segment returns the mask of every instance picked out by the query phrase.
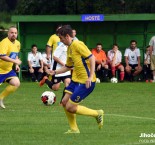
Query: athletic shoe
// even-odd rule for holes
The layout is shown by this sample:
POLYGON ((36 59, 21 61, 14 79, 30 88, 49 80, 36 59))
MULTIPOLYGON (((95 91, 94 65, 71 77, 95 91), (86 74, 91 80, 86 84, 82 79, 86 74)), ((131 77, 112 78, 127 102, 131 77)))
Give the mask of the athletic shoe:
POLYGON ((40 87, 44 85, 45 84, 45 80, 49 78, 46 76, 42 77, 44 78, 39 82, 39 85, 40 87))
POLYGON ((155 83, 155 80, 152 80, 152 83, 155 83))
POLYGON ((68 130, 68 131, 63 134, 79 134, 81 132, 78 130, 68 130))
POLYGON ((0 107, 4 109, 5 109, 5 104, 4 106, 3 101, 4 100, 0 99, 0 107))
POLYGON ((150 80, 150 83, 152 83, 152 80, 150 80))
POLYGON ((99 129, 101 129, 103 126, 103 118, 104 112, 105 111, 101 110, 96 111, 98 112, 98 117, 97 115, 96 120, 98 124, 99 129))

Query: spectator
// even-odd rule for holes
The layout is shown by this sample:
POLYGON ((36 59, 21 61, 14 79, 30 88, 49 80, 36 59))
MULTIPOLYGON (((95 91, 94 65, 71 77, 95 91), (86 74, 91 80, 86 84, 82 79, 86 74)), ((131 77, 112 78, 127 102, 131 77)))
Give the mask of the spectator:
POLYGON ((58 31, 62 26, 63 25, 58 25, 56 29, 56 34, 51 35, 47 43, 47 47, 51 47, 52 49, 52 56, 57 46, 59 46, 60 42, 60 38, 58 36, 58 31))
POLYGON ((46 47, 46 51, 43 53, 42 54, 43 62, 44 70, 51 69, 52 56, 51 55, 51 47, 46 47))
POLYGON ((97 78, 102 79, 102 77, 107 77, 108 75, 108 66, 106 61, 107 59, 105 52, 102 50, 102 45, 101 43, 97 43, 96 48, 92 49, 92 53, 95 57, 95 69, 97 78))
POLYGON ((130 81, 133 81, 135 76, 139 75, 141 73, 142 69, 141 65, 140 64, 140 50, 141 49, 137 48, 137 42, 135 40, 131 40, 130 43, 130 47, 128 48, 126 48, 124 56, 125 56, 125 60, 126 66, 125 68, 126 72, 128 75, 130 81))
POLYGON ((108 51, 108 64, 110 65, 112 74, 112 77, 117 77, 115 76, 115 72, 118 68, 120 71, 120 81, 123 82, 124 78, 124 66, 121 64, 122 60, 122 54, 118 49, 118 45, 116 44, 114 44, 112 50, 108 51))
POLYGON ((37 45, 33 44, 31 48, 32 50, 32 51, 28 53, 28 59, 29 73, 30 71, 32 81, 35 82, 36 80, 36 82, 41 80, 42 79, 43 69, 43 61, 41 53, 37 51, 37 45))
MULTIPOLYGON (((150 53, 150 46, 147 46, 146 49, 146 53, 144 55, 144 60, 145 58, 144 63, 143 69, 144 71, 144 78, 146 82, 149 82, 149 78, 151 77, 152 72, 150 68, 151 61, 150 58, 151 60, 150 53)), ((150 79, 150 82, 152 82, 152 79, 150 79)))
POLYGON ((151 63, 151 69, 153 73, 153 82, 155 82, 155 36, 153 36, 150 41, 149 43, 150 47, 151 63))
POLYGON ((76 31, 77 30, 73 29, 72 30, 73 35, 72 33, 73 37, 73 40, 78 40, 78 38, 76 36, 76 31))

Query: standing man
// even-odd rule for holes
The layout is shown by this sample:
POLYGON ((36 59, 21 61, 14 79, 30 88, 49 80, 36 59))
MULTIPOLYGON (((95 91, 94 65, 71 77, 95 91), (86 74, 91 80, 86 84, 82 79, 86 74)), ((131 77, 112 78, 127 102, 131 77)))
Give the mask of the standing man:
POLYGON ((153 82, 155 82, 155 36, 153 36, 150 41, 149 43, 150 47, 150 51, 151 61, 151 69, 153 73, 153 82))
POLYGON ((51 36, 48 41, 46 46, 49 47, 53 48, 52 49, 52 56, 54 52, 58 45, 59 47, 60 43, 60 38, 58 36, 58 31, 62 26, 63 25, 58 25, 60 26, 57 26, 56 30, 56 34, 51 35, 51 36))
POLYGON ((12 69, 13 65, 15 65, 15 69, 18 73, 20 71, 19 64, 20 66, 21 62, 18 57, 18 56, 20 49, 20 42, 16 40, 17 36, 17 28, 13 26, 9 28, 8 33, 8 37, 3 39, 0 43, 0 86, 3 82, 7 82, 9 84, 0 94, 0 108, 1 106, 4 110, 5 108, 5 106, 3 102, 4 98, 6 97, 15 91, 20 86, 20 82, 18 76, 17 78, 16 72, 12 69))
POLYGON ((128 48, 126 48, 124 56, 125 56, 125 61, 126 65, 125 69, 127 74, 128 74, 130 82, 131 81, 133 81, 134 77, 141 73, 142 69, 140 62, 140 50, 141 49, 137 48, 137 42, 135 40, 131 40, 130 43, 130 47, 128 48))
POLYGON ((84 43, 80 41, 73 41, 72 30, 70 26, 66 25, 59 29, 59 35, 61 42, 68 46, 67 53, 67 60, 66 65, 59 69, 54 71, 51 71, 51 75, 64 73, 74 67, 72 74, 72 77, 71 82, 68 87, 66 87, 65 91, 65 95, 62 101, 62 104, 64 108, 70 127, 70 128, 66 133, 65 131, 66 134, 73 133, 80 133, 79 129, 76 122, 76 114, 94 117, 97 121, 99 129, 101 129, 103 125, 103 110, 94 110, 78 104, 83 100, 94 90, 96 78, 94 73, 95 67, 95 59, 91 52, 90 51, 84 43))

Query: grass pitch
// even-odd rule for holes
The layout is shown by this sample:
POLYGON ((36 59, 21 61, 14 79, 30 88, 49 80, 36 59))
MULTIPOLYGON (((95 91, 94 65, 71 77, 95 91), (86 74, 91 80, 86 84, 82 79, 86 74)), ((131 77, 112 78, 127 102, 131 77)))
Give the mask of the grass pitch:
MULTIPOLYGON (((52 106, 45 106, 41 101, 40 97, 43 92, 49 90, 46 86, 38 87, 38 84, 29 82, 30 83, 22 83, 20 88, 12 95, 5 99, 4 104, 5 102, 6 109, 0 109, 0 145, 130 145, 143 144, 147 145, 151 144, 155 144, 155 138, 140 138, 141 133, 147 133, 145 134, 155 133, 155 83, 120 83, 116 84, 106 83, 97 84, 95 89, 91 95, 84 100, 81 104, 94 109, 102 109, 105 111, 104 122, 104 126, 102 130, 98 130, 97 124, 94 118, 90 117, 81 116, 77 116, 77 120, 81 134, 70 134, 68 135, 62 134, 69 129, 68 123, 62 108, 59 104, 60 99, 62 94, 63 84, 58 92, 54 92, 57 97, 57 102, 52 106)), ((5 84, 0 86, 0 92, 5 88, 5 84)))

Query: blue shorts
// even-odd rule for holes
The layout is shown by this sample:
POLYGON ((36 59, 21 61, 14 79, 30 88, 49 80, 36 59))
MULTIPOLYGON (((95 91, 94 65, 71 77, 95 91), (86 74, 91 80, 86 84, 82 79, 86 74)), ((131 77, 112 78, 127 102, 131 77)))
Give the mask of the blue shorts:
POLYGON ((0 84, 4 82, 8 79, 14 77, 16 77, 17 76, 14 70, 11 70, 9 73, 5 74, 0 74, 0 84))
POLYGON ((70 101, 74 103, 78 103, 85 99, 94 89, 95 87, 95 82, 93 82, 92 81, 91 86, 90 88, 86 88, 85 84, 82 84, 71 81, 71 82, 67 88, 66 86, 65 92, 70 93, 68 94, 72 94, 70 98, 70 101))

